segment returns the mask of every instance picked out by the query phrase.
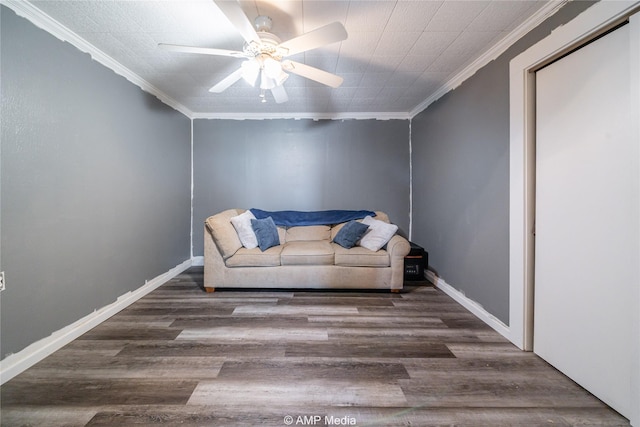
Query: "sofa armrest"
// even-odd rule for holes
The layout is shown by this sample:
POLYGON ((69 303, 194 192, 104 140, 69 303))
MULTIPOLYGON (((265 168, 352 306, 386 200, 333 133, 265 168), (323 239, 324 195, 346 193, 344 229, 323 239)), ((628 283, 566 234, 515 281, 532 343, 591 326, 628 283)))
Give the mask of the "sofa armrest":
POLYGON ((391 281, 390 286, 392 291, 398 291, 403 288, 404 276, 404 257, 409 254, 411 248, 408 240, 403 237, 398 235, 394 235, 387 244, 387 251, 390 257, 391 273, 391 281))
POLYGON ((396 234, 391 238, 387 244, 387 251, 391 258, 400 258, 404 259, 405 256, 409 254, 410 250, 410 244, 407 239, 401 236, 396 234))
POLYGON ((216 244, 213 236, 208 226, 205 224, 204 231, 204 286, 209 292, 224 283, 225 269, 225 261, 221 253, 219 248, 216 244))
POLYGON ((241 242, 236 231, 231 222, 231 218, 241 213, 236 209, 230 209, 209 217, 205 221, 205 237, 208 233, 212 238, 221 255, 225 260, 235 254, 242 246, 241 242))

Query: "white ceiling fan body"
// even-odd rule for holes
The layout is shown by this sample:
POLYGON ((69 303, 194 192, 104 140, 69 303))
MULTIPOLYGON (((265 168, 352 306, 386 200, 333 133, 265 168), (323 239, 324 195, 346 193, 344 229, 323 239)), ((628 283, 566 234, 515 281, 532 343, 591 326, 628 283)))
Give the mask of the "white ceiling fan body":
POLYGON ((339 87, 343 81, 341 77, 323 70, 290 60, 284 60, 286 57, 344 40, 348 37, 345 27, 337 21, 284 42, 270 32, 272 23, 268 16, 258 16, 255 20, 255 29, 236 1, 215 0, 216 5, 237 29, 245 40, 243 50, 239 51, 168 44, 159 44, 160 48, 177 52, 244 58, 245 60, 238 69, 212 87, 209 91, 216 93, 222 92, 242 78, 254 87, 259 83, 261 101, 266 102, 265 91, 270 90, 277 104, 286 102, 288 97, 283 85, 288 77, 287 71, 335 88, 339 87))

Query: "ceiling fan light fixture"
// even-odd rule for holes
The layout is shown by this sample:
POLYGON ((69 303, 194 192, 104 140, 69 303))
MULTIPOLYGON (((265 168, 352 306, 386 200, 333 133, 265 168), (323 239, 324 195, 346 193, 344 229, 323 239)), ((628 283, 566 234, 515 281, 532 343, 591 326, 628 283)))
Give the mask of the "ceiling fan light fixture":
POLYGON ((263 62, 264 70, 268 77, 275 79, 282 73, 282 67, 280 62, 270 57, 266 57, 263 62))
POLYGON ((277 84, 275 80, 271 78, 264 72, 262 72, 261 75, 261 79, 260 88, 264 90, 268 90, 272 89, 277 86, 277 84))
POLYGON ((241 64, 242 72, 242 78, 250 85, 255 87, 258 77, 260 73, 260 66, 258 62, 254 59, 249 60, 245 61, 241 64))
POLYGON ((267 75, 271 79, 275 80, 275 85, 279 86, 283 84, 288 78, 288 74, 284 72, 281 62, 274 59, 270 57, 266 57, 263 61, 263 73, 267 75))

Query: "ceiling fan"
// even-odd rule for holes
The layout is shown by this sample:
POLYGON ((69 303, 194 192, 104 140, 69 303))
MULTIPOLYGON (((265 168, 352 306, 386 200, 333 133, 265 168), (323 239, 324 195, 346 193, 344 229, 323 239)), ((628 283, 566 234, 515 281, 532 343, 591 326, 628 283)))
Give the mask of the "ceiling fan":
POLYGON ((242 78, 254 87, 259 82, 261 100, 266 103, 265 92, 270 90, 277 104, 288 101, 288 96, 283 86, 284 81, 288 78, 288 73, 296 74, 334 88, 338 87, 343 83, 343 78, 323 70, 294 61, 283 59, 287 57, 336 42, 345 40, 348 36, 344 26, 337 21, 284 42, 271 33, 272 20, 266 16, 258 16, 255 20, 255 29, 237 1, 221 0, 213 0, 222 12, 237 29, 245 41, 242 52, 222 49, 185 46, 160 43, 159 47, 170 51, 199 54, 226 56, 245 59, 238 69, 209 89, 210 92, 221 93, 242 78))

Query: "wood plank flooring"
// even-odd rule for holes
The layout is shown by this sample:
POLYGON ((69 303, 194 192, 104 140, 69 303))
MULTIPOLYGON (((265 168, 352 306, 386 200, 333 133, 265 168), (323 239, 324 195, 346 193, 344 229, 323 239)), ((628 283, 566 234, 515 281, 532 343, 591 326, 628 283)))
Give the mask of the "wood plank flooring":
POLYGON ((203 292, 203 268, 193 267, 1 387, 0 425, 5 426, 277 426, 294 425, 431 426, 450 425, 479 426, 586 425, 629 426, 628 421, 532 353, 522 352, 442 292, 424 282, 408 284, 403 293, 344 291, 217 291, 211 295, 203 292))

